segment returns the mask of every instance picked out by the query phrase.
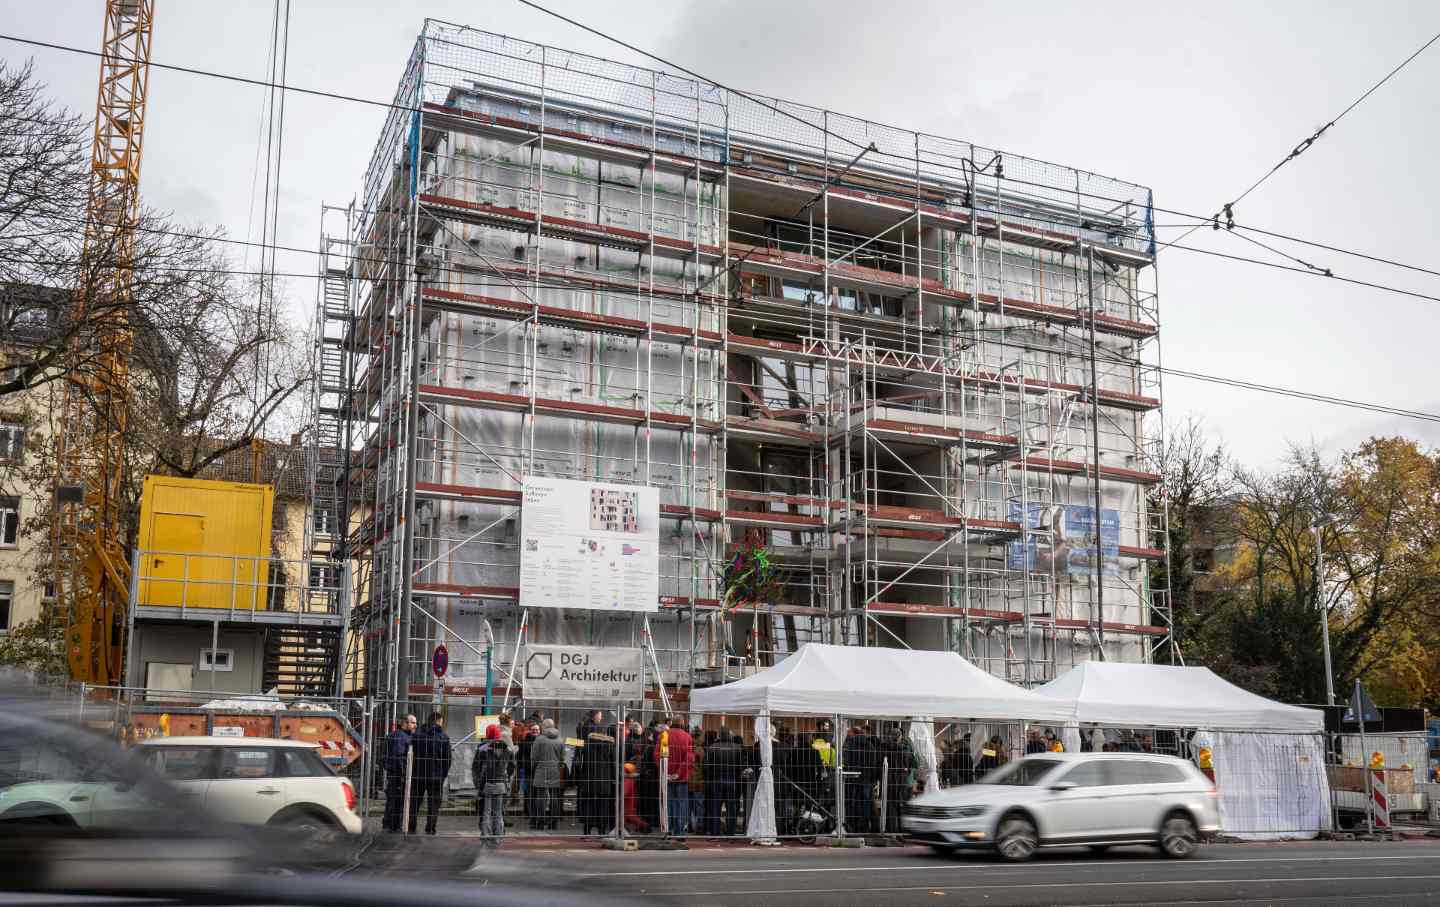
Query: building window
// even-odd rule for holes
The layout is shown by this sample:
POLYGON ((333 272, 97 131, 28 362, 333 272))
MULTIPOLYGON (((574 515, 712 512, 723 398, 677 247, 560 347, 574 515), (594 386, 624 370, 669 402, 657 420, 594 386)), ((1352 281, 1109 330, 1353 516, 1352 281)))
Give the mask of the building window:
POLYGON ((22 458, 25 436, 25 428, 18 424, 6 422, 0 422, 0 461, 18 461, 22 458))
POLYGON ((18 532, 20 517, 20 498, 12 496, 2 496, 0 500, 0 547, 16 547, 18 540, 18 532))
POLYGON ((226 672, 233 671, 234 649, 219 649, 201 648, 200 653, 200 663, 199 667, 202 672, 213 670, 219 672, 226 672))
POLYGON ((333 589, 338 586, 336 568, 331 565, 311 565, 309 569, 309 585, 312 590, 326 590, 333 589))
POLYGON ((323 535, 331 533, 332 519, 331 512, 327 509, 323 507, 316 507, 313 511, 313 528, 315 532, 323 535))
POLYGON ((0 581, 0 630, 8 631, 11 627, 14 585, 13 581, 0 581))
POLYGON ((1215 552, 1214 548, 1197 548, 1192 551, 1192 571, 1197 574, 1208 574, 1214 570, 1215 552))

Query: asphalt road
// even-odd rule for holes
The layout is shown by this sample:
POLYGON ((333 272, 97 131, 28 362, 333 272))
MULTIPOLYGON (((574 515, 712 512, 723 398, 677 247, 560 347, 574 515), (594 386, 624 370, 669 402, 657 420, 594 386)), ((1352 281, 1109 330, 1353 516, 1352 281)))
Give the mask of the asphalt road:
POLYGON ((996 905, 1222 904, 1227 903, 1440 903, 1440 841, 1421 840, 1389 843, 1295 843, 1211 845, 1189 860, 1169 861, 1144 848, 1118 848, 1100 857, 1085 850, 1044 852, 1029 864, 1009 865, 984 856, 946 857, 913 847, 843 850, 789 847, 770 850, 719 848, 674 852, 615 853, 593 850, 537 851, 481 858, 466 875, 477 882, 491 875, 543 879, 546 867, 569 876, 563 887, 655 902, 690 905, 752 905, 934 904, 939 900, 996 905))

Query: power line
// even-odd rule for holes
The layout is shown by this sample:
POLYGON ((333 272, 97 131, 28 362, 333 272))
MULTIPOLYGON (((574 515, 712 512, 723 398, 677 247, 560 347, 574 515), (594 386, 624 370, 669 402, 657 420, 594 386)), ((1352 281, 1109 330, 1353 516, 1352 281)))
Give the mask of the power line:
POLYGON ((1440 297, 1352 278, 1344 277, 1326 272, 1318 272, 1308 267, 1292 267, 1273 262, 1205 249, 1170 243, 1169 247, 1262 266, 1341 282, 1431 302, 1440 302, 1440 297))
MULTIPOLYGON (((1223 216, 1225 229, 1235 229, 1234 206, 1250 194, 1282 167, 1308 150, 1322 135, 1418 56, 1440 39, 1439 32, 1373 85, 1342 111, 1302 142, 1238 196, 1222 206, 1207 222, 1218 229, 1223 216)), ((1204 224, 1193 227, 1173 242, 1160 245, 1157 250, 1170 247, 1191 235, 1204 224)))
MULTIPOLYGON (((1179 377, 1208 381, 1336 405, 1405 416, 1430 421, 1440 421, 1440 416, 1332 397, 1212 375, 1162 368, 1161 372, 1179 377)), ((561 20, 691 76, 744 98, 833 137, 861 148, 866 147, 853 140, 820 127, 751 95, 705 77, 687 68, 526 0, 516 0, 526 6, 561 20)), ((1260 260, 1181 245, 1177 241, 1164 244, 1164 248, 1175 248, 1315 276, 1324 276, 1347 283, 1439 303, 1440 298, 1374 283, 1336 276, 1327 269, 1321 269, 1250 239, 1264 248, 1303 264, 1304 268, 1294 268, 1260 260)), ((304 94, 414 112, 414 107, 336 93, 271 82, 169 64, 151 63, 157 68, 222 79, 261 87, 278 88, 281 92, 296 91, 304 94)), ((1407 64, 1440 38, 1439 33, 1338 115, 1288 158, 1272 169, 1271 173, 1307 148, 1323 132, 1356 107, 1407 64)), ((0 34, 0 39, 93 56, 105 56, 100 52, 0 34)), ((272 242, 256 244, 220 237, 212 237, 217 241, 259 246, 270 251, 281 250, 319 255, 317 250, 284 247, 272 242)), ((1364 254, 1322 245, 1323 248, 1429 274, 1438 274, 1432 270, 1386 260, 1364 254)), ((166 269, 175 271, 254 275, 258 272, 208 269, 166 269)), ((321 275, 299 273, 283 274, 274 271, 273 264, 268 274, 273 277, 317 278, 321 275)), ((1185 217, 1199 217, 1193 214, 1152 206, 1153 210, 1185 217)), ((1266 176, 1241 195, 1231 205, 1247 195, 1270 175, 1266 176)), ((1275 236, 1312 245, 1308 241, 1271 233, 1275 236)), ((1202 219, 1190 232, 1211 221, 1202 219)), ((1255 232, 1268 233, 1257 228, 1246 228, 1255 232)), ((1038 187, 1049 188, 1043 184, 1033 183, 1038 187)), ((1104 197, 1086 193, 1095 199, 1104 197)), ((1124 199, 1108 199, 1112 201, 1129 201, 1124 199)), ((485 284, 503 287, 507 284, 485 284)), ((1012 182, 1027 183, 1012 178, 1012 182)), ((177 234, 191 237, 195 234, 177 234)), ((158 230, 153 232, 176 233, 158 230)))
POLYGON ((1280 395, 1349 408, 1405 417, 1423 421, 1440 423, 1440 415, 1385 405, 1365 402, 1237 379, 1163 367, 1161 371, 1165 375, 1221 384, 1243 389, 1280 395))
MULTIPOLYGON (((404 112, 417 112, 419 108, 409 105, 386 102, 335 92, 279 83, 152 61, 149 65, 154 68, 231 81, 263 88, 274 88, 284 92, 296 92, 307 95, 357 103, 404 112)), ((1440 271, 1263 229, 1235 223, 1234 227, 1366 260, 1433 276, 1440 276, 1440 271)), ((695 77, 745 98, 833 137, 859 147, 859 143, 800 118, 747 93, 718 84, 661 58, 638 49, 633 49, 638 53, 679 69, 695 77)), ((1158 243, 1157 249, 1170 248, 1200 227, 1212 224, 1213 217, 1155 205, 1150 203, 1151 211, 1193 219, 1195 223, 1188 232, 1173 242, 1158 243)), ((33 46, 96 57, 105 57, 103 53, 86 49, 0 33, 0 39, 33 46)), ((1075 189, 1005 175, 1004 179, 1013 184, 1072 193, 1075 189)), ((1118 204, 1131 203, 1133 199, 1111 197, 1092 192, 1077 193, 1098 201, 1118 204)), ((966 168, 932 161, 932 166, 962 173, 966 168)), ((886 151, 876 151, 881 156, 894 157, 886 151)), ((605 36, 627 47, 631 45, 605 36)), ((316 250, 294 250, 314 254, 316 250)), ((235 240, 220 240, 228 242, 239 242, 235 240)))
POLYGON ((1233 208, 1241 201, 1272 176, 1282 167, 1305 152, 1327 131, 1358 106, 1440 38, 1440 33, 1437 33, 1334 117, 1298 145, 1236 198, 1222 206, 1221 211, 1216 213, 1215 218, 1225 217, 1228 221, 1233 219, 1233 208))
MULTIPOLYGON (((1440 422, 1440 415, 1383 404, 1367 402, 1231 377, 1160 366, 1146 366, 1168 376, 1217 384, 1246 390, 1283 396, 1344 408, 1397 416, 1428 422, 1440 422)), ((311 279, 321 279, 323 275, 299 272, 291 273, 229 269, 156 267, 149 270, 177 273, 204 273, 225 275, 264 276, 311 279)), ((450 279, 447 285, 476 289, 490 289, 511 290, 515 287, 507 281, 483 278, 467 279, 450 279)), ((545 283, 526 285, 530 288, 544 290, 575 290, 574 283, 545 283)), ((1055 352, 1051 348, 1016 342, 1012 339, 1005 342, 1008 347, 1040 352, 1055 352)), ((1107 355, 1100 358, 1107 363, 1135 366, 1135 361, 1107 355)), ((716 304, 728 308, 744 307, 743 300, 739 304, 723 301, 716 304)), ((401 281, 415 279, 406 275, 401 281)))

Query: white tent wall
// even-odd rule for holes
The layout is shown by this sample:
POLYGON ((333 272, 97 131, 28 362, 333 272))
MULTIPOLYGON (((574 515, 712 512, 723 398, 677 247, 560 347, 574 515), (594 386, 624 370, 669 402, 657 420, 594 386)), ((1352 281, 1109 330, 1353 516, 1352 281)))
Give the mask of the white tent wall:
POLYGON ((1273 734, 1218 731, 1197 733, 1196 744, 1211 743, 1222 834, 1246 840, 1311 839, 1333 828, 1333 815, 1325 764, 1325 747, 1323 734, 1273 734))

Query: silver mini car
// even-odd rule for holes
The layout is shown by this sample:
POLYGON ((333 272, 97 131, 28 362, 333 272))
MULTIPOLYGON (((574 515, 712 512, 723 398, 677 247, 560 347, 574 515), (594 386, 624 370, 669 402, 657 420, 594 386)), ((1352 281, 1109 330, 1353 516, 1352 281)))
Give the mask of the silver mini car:
POLYGON ((902 824, 909 838, 941 851, 988 847, 1011 861, 1026 860, 1040 847, 1087 846, 1100 852, 1113 845, 1151 844, 1171 858, 1192 856, 1203 839, 1216 833, 1219 827, 1217 796, 1213 783, 1193 764, 1174 757, 1137 753, 1044 753, 1021 758, 998 768, 975 783, 916 797, 905 806, 902 824))

